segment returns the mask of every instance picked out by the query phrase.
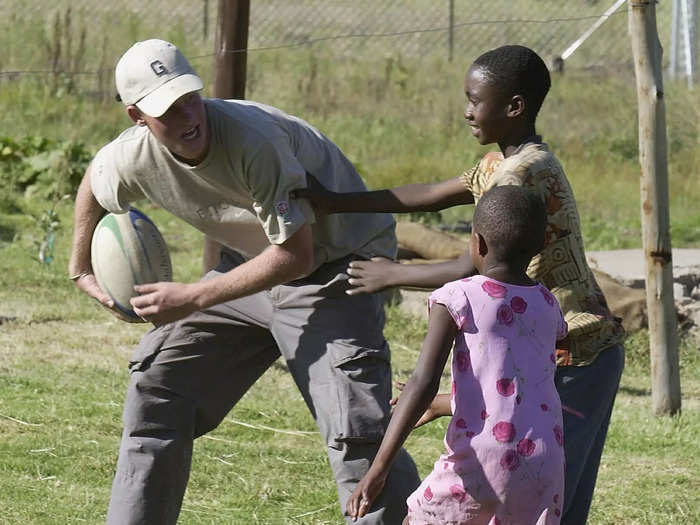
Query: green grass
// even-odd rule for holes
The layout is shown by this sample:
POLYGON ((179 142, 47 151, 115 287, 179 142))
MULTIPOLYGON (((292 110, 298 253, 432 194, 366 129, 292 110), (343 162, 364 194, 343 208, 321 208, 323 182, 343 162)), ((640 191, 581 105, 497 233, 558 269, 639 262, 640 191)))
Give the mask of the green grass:
MULTIPOLYGON (((121 404, 127 379, 126 363, 145 326, 119 323, 82 295, 65 279, 72 220, 71 202, 57 205, 62 227, 56 238, 56 259, 48 268, 37 263, 35 244, 44 235, 33 219, 54 204, 4 192, 0 197, 0 479, 0 522, 11 524, 103 523, 119 441, 121 404)), ((462 75, 473 56, 458 57, 453 65, 433 59, 419 63, 391 54, 372 61, 325 56, 319 48, 250 54, 247 96, 302 116, 336 141, 361 170, 371 188, 452 177, 471 166, 488 149, 477 145, 462 121, 462 75)), ((256 384, 218 429, 196 443, 193 470, 181 517, 181 523, 316 524, 341 522, 322 442, 282 363, 278 363, 256 384)), ((680 350, 684 413, 673 418, 652 416, 647 334, 640 332, 628 340, 628 358, 604 456, 590 524, 700 523, 700 444, 700 361, 696 345, 684 340, 680 350)), ((573 71, 553 78, 553 87, 539 117, 538 128, 562 161, 577 196, 587 249, 640 247, 639 166, 636 157, 636 97, 631 70, 613 72, 573 71)), ((120 104, 86 93, 80 96, 37 79, 3 83, 0 93, 0 129, 16 138, 32 135, 80 141, 94 151, 129 124, 120 104)), ((700 93, 670 82, 665 87, 669 145, 670 214, 674 247, 700 247, 700 187, 694 177, 699 155, 700 93)), ((172 254, 176 280, 191 281, 199 275, 201 236, 161 210, 142 206, 163 231, 172 254)), ((393 347, 394 376, 406 379, 414 364, 425 327, 424 321, 408 318, 391 308, 386 333, 393 347)), ((417 430, 407 444, 425 476, 442 448, 445 420, 417 430)), ((447 222, 470 217, 472 207, 461 207, 443 212, 447 222)), ((212 78, 210 58, 193 61, 204 79, 212 78)))
MULTIPOLYGON (((103 523, 121 434, 121 405, 127 380, 126 364, 132 348, 147 327, 118 322, 77 291, 65 277, 70 231, 70 206, 58 207, 64 226, 58 235, 55 264, 41 268, 20 240, 0 245, 0 404, 0 476, 4 481, 0 496, 1 522, 9 524, 103 523)), ((182 524, 335 524, 341 522, 334 487, 323 446, 311 418, 282 362, 278 362, 265 374, 214 432, 196 442, 192 474, 180 519, 182 524)), ((594 524, 625 524, 692 523, 700 520, 700 446, 696 440, 700 432, 700 359, 696 346, 685 340, 680 348, 683 397, 683 414, 673 417, 652 416, 647 333, 640 332, 629 338, 626 368, 611 425, 590 522, 594 524)), ((406 317, 397 307, 389 307, 386 335, 392 345, 394 378, 406 379, 414 366, 426 325, 424 320, 406 317)), ((159 224, 170 247, 181 247, 173 252, 176 280, 197 279, 202 236, 159 210, 145 205, 144 210, 159 224)), ((417 430, 406 443, 424 476, 442 450, 446 419, 417 430)))
MULTIPOLYGON (((375 188, 454 177, 474 165, 480 156, 495 146, 479 147, 464 124, 462 82, 464 71, 474 56, 465 56, 451 64, 437 59, 413 60, 391 55, 377 59, 335 58, 317 48, 253 53, 249 56, 247 98, 274 105, 306 119, 332 138, 358 167, 370 187, 375 188)), ((640 169, 637 157, 637 124, 634 73, 624 68, 615 72, 575 71, 554 75, 552 88, 538 119, 538 130, 562 162, 576 194, 587 248, 592 250, 641 247, 640 169)), ((52 91, 50 84, 34 78, 5 84, 0 92, 0 129, 11 130, 15 138, 38 134, 54 140, 75 140, 83 143, 93 152, 130 124, 120 103, 84 94, 52 91)), ((679 83, 668 81, 665 90, 668 136, 669 208, 673 246, 679 247, 700 247, 700 215, 695 210, 700 191, 693 174, 700 159, 700 94, 679 83)), ((212 78, 210 59, 193 60, 205 80, 212 78)), ((446 211, 445 217, 451 221, 471 216, 469 207, 446 211)), ((13 228, 0 216, 0 241, 10 238, 13 228)), ((0 215, 5 207, 0 200, 0 215)))

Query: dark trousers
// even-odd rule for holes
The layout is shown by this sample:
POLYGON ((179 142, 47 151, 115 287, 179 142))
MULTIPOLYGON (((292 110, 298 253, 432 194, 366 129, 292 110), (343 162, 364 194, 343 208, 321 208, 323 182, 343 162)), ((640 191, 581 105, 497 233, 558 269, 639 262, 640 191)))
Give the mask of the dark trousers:
POLYGON ((559 367, 556 373, 556 384, 564 410, 563 414, 564 430, 565 462, 566 466, 564 508, 561 525, 582 525, 586 523, 592 499, 609 423, 624 364, 624 349, 622 345, 616 345, 601 352, 592 365, 578 367, 574 366, 559 367))
MULTIPOLYGON (((382 303, 377 295, 347 296, 347 260, 326 264, 307 278, 194 313, 187 318, 149 331, 134 352, 123 417, 124 429, 107 519, 108 525, 170 525, 176 523, 189 475, 194 439, 215 428, 237 402, 273 362, 282 356, 319 428, 336 481, 341 510, 375 456, 389 417, 391 390, 390 353, 382 333, 384 322, 382 303)), ((409 455, 402 450, 390 474, 383 494, 360 524, 399 524, 406 513, 406 498, 419 484, 417 469, 409 455)), ((226 252, 219 267, 209 277, 230 270, 243 259, 226 252)))

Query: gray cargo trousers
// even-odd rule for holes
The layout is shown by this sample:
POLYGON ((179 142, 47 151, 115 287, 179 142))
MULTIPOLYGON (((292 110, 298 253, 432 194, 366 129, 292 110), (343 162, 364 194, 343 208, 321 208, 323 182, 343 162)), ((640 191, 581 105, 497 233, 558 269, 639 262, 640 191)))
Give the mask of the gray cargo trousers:
MULTIPOLYGON (((176 524, 189 475, 194 439, 217 427, 238 400, 281 354, 316 422, 326 448, 336 482, 342 513, 348 498, 371 463, 388 422, 391 391, 390 352, 383 335, 384 311, 377 295, 346 295, 348 258, 323 265, 309 277, 195 313, 182 320, 149 330, 136 348, 130 366, 130 379, 123 411, 124 428, 107 517, 107 524, 176 524)), ((403 450, 395 462, 383 494, 360 524, 400 524, 406 513, 406 498, 420 484, 416 467, 409 455, 403 450)), ((220 265, 205 278, 226 272, 244 260, 233 252, 224 251, 220 265)), ((300 486, 309 480, 298 479, 300 486)))

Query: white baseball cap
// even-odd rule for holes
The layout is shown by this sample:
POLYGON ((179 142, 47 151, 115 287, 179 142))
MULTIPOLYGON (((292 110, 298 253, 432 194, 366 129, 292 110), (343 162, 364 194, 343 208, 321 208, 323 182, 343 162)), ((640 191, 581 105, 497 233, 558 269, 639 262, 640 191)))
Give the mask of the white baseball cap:
POLYGON ((203 89, 203 84, 182 53, 171 43, 156 38, 136 43, 122 55, 116 66, 115 73, 115 80, 120 99, 126 105, 135 105, 146 114, 153 117, 161 117, 177 99, 186 94, 203 89))

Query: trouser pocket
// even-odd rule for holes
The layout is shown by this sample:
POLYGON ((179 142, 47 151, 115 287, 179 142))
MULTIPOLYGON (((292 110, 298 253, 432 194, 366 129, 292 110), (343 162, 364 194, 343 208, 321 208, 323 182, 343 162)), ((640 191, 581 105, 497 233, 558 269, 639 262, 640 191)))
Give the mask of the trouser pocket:
POLYGON ((391 379, 389 349, 385 340, 380 348, 372 349, 358 347, 341 341, 335 341, 329 349, 329 356, 335 378, 334 382, 337 406, 333 418, 333 422, 328 440, 328 445, 335 448, 342 448, 343 443, 378 443, 383 437, 390 414, 391 379))

